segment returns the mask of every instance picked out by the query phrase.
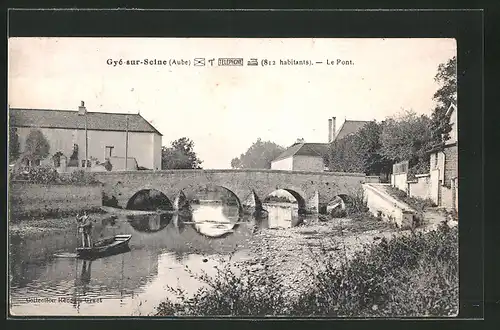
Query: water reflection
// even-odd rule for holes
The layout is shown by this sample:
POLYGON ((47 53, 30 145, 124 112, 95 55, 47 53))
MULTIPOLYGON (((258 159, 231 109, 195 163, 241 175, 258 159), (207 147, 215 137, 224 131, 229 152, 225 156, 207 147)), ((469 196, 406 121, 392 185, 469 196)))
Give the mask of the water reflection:
POLYGON ((201 234, 213 238, 221 238, 233 233, 236 226, 236 224, 228 223, 207 222, 198 223, 194 224, 195 229, 201 234))
POLYGON ((128 222, 136 231, 144 233, 151 233, 160 231, 166 227, 171 221, 173 217, 173 214, 156 214, 152 215, 141 215, 127 216, 128 222))
POLYGON ((266 228, 289 228, 297 226, 301 224, 305 218, 303 215, 299 215, 297 206, 292 204, 288 205, 283 205, 263 204, 264 208, 267 210, 268 214, 267 218, 261 220, 260 223, 261 227, 266 228))
MULTIPOLYGON (((90 261, 65 258, 53 258, 54 254, 62 252, 73 252, 79 244, 73 227, 63 232, 55 232, 36 239, 16 237, 10 240, 10 283, 11 311, 17 315, 132 315, 139 312, 145 314, 153 312, 155 307, 169 294, 164 285, 180 285, 186 289, 195 289, 200 285, 184 271, 186 264, 190 269, 212 271, 217 256, 224 256, 238 249, 245 258, 245 247, 252 234, 252 226, 247 225, 252 219, 245 217, 240 219, 238 208, 219 204, 207 205, 193 205, 193 219, 174 214, 159 214, 132 217, 110 216, 96 223, 94 235, 107 237, 119 234, 132 234, 129 252, 90 261), (34 303, 30 298, 63 299, 55 303, 34 303)), ((272 228, 281 227, 288 228, 299 224, 301 220, 295 209, 265 205, 270 216, 261 223, 262 227, 272 228)))

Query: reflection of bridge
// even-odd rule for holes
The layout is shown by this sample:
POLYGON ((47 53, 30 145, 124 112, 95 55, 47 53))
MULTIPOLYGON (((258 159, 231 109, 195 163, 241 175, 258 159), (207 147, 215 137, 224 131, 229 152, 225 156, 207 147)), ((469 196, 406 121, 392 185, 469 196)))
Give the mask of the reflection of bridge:
POLYGON ((360 188, 362 183, 366 182, 366 175, 357 173, 309 172, 246 169, 244 170, 176 170, 152 171, 102 172, 96 172, 97 179, 103 183, 103 191, 111 198, 116 196, 119 206, 126 207, 129 200, 138 192, 145 189, 154 189, 163 193, 170 201, 174 200, 179 192, 183 191, 189 198, 198 190, 208 186, 217 186, 225 188, 234 194, 242 206, 257 198, 259 202, 275 190, 282 189, 288 191, 297 199, 300 208, 318 212, 318 207, 326 204, 339 194, 351 195, 360 188))

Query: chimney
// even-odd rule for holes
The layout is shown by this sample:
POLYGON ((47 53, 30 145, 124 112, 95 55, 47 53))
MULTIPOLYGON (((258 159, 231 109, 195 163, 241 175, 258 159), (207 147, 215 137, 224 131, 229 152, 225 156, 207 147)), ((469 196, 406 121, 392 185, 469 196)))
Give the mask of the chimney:
POLYGON ((81 101, 81 104, 78 109, 78 114, 81 115, 85 115, 87 111, 85 105, 84 106, 84 101, 81 101))
POLYGON ((328 120, 329 126, 329 138, 328 142, 331 143, 335 139, 336 131, 336 117, 333 117, 328 120))
POLYGON ((332 125, 333 123, 331 118, 329 118, 328 121, 328 143, 332 142, 332 125))

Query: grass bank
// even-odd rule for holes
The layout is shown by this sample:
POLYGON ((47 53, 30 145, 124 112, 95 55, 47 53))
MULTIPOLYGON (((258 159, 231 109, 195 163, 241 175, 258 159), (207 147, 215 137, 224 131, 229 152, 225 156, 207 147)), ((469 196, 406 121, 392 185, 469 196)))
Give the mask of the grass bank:
POLYGON ((216 277, 210 277, 205 274, 192 274, 207 285, 192 295, 188 295, 182 289, 170 288, 177 295, 178 300, 166 300, 157 307, 156 316, 189 315, 205 315, 262 316, 266 315, 378 317, 391 316, 432 316, 455 315, 458 310, 458 229, 442 225, 438 229, 426 233, 414 232, 387 239, 383 236, 348 258, 345 251, 341 249, 325 249, 314 258, 318 264, 303 264, 308 273, 308 278, 301 283, 303 290, 295 292, 285 285, 276 272, 265 262, 257 263, 251 266, 228 264, 217 271, 216 277))
MULTIPOLYGON (((46 215, 40 216, 41 217, 15 218, 9 219, 9 226, 8 224, 9 235, 13 236, 17 236, 21 238, 28 238, 33 239, 45 236, 46 235, 52 235, 55 233, 59 233, 67 231, 75 231, 76 225, 76 219, 75 217, 77 212, 67 212, 67 214, 50 217, 46 215)), ((90 217, 96 221, 102 221, 102 220, 110 217, 110 215, 103 212, 94 212, 90 217)))

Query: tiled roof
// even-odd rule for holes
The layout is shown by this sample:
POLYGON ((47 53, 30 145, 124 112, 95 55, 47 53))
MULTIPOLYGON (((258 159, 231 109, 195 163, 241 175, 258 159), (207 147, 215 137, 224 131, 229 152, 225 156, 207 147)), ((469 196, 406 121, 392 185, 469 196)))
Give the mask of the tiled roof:
MULTIPOLYGON (((36 109, 29 109, 9 108, 9 122, 10 126, 21 127, 55 128, 68 129, 85 129, 85 116, 79 115, 77 110, 58 110, 36 109)), ((131 132, 144 132, 162 134, 139 114, 108 113, 100 112, 87 112, 87 130, 93 130, 116 131, 127 131, 127 115, 128 117, 128 130, 131 132)))
POLYGON ((371 121, 363 121, 345 120, 345 121, 340 128, 336 135, 334 140, 338 140, 348 135, 355 133, 365 125, 371 121))
POLYGON ((322 157, 328 150, 328 144, 324 143, 295 143, 281 154, 273 161, 276 161, 294 156, 313 156, 322 157))

